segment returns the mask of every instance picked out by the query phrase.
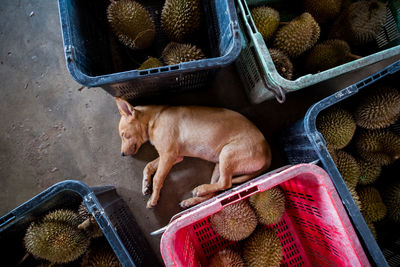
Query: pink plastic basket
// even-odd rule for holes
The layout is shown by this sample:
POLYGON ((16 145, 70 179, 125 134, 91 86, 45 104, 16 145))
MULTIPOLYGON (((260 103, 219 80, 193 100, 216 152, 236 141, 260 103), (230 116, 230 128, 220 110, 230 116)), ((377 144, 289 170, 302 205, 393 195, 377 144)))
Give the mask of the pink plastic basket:
POLYGON ((226 240, 213 231, 210 225, 209 216, 221 210, 225 206, 246 198, 255 193, 264 191, 279 184, 285 193, 287 205, 285 213, 281 221, 274 226, 276 228, 283 247, 283 258, 280 266, 370 266, 370 265, 341 201, 327 173, 318 166, 310 164, 300 164, 291 167, 283 168, 256 178, 240 186, 225 192, 173 218, 163 235, 161 241, 161 253, 166 266, 207 266, 210 258, 218 251, 228 247, 235 247, 237 243, 226 240))

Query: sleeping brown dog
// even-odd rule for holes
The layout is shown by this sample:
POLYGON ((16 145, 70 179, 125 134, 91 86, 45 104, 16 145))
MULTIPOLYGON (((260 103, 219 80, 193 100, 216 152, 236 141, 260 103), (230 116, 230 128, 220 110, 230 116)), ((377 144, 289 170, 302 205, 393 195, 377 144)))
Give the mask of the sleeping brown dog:
POLYGON ((212 175, 210 184, 204 184, 197 187, 193 190, 193 197, 181 202, 181 207, 189 207, 210 198, 218 192, 229 188, 236 183, 242 183, 263 173, 269 168, 271 161, 271 153, 269 145, 260 131, 248 120, 243 116, 233 111, 221 108, 216 108, 193 106, 133 106, 123 99, 116 98, 117 105, 122 117, 119 124, 119 133, 122 140, 121 155, 134 155, 139 149, 141 145, 147 141, 154 145, 160 157, 146 164, 143 173, 143 184, 142 191, 144 195, 148 194, 153 191, 147 205, 147 209, 156 206, 163 183, 172 166, 182 161, 185 156, 199 158, 216 163, 212 175), (151 180, 154 173, 153 182, 151 180))

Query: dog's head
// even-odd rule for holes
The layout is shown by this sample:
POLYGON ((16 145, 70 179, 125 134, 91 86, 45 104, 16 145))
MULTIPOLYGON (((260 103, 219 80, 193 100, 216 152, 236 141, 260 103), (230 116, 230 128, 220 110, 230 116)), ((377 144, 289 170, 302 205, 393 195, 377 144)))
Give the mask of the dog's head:
POLYGON ((140 111, 137 110, 131 105, 126 101, 120 98, 115 98, 121 117, 119 124, 119 133, 122 140, 121 151, 121 155, 123 156, 136 154, 140 147, 145 141, 146 131, 145 127, 140 120, 140 111))

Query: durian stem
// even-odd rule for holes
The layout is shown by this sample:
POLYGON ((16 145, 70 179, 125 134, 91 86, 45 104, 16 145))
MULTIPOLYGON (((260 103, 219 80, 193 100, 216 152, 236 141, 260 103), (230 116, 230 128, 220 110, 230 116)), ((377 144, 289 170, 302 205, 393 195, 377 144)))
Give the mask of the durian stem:
POLYGON ((30 253, 26 253, 22 259, 18 262, 17 266, 21 266, 24 261, 28 259, 28 258, 31 254, 30 253))
POLYGON ((281 22, 278 24, 282 26, 283 25, 288 25, 290 23, 288 22, 281 22))
POLYGON ((78 225, 78 229, 85 229, 90 226, 91 222, 91 219, 89 218, 85 220, 85 221, 78 225))
POLYGON ((347 56, 353 59, 359 59, 363 57, 356 55, 355 55, 351 53, 347 53, 349 54, 347 56))

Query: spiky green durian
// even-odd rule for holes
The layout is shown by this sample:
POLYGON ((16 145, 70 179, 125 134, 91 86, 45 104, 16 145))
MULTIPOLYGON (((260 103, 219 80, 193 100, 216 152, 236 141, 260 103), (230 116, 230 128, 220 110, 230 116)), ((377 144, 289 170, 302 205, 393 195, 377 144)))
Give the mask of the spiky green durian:
POLYGON ((357 159, 358 164, 360 167, 360 175, 359 184, 362 185, 366 185, 374 183, 378 178, 380 176, 381 170, 382 169, 380 165, 366 161, 362 159, 357 159))
POLYGON ((348 186, 348 189, 355 203, 361 212, 362 208, 362 205, 357 192, 355 188, 350 187, 350 189, 348 186))
POLYGON ((357 125, 364 128, 369 129, 373 129, 384 128, 395 122, 399 118, 400 112, 400 93, 396 89, 388 87, 380 87, 366 95, 360 100, 355 110, 354 115, 355 120, 357 125))
POLYGON ((375 240, 377 240, 377 234, 375 226, 373 222, 366 221, 366 223, 372 234, 375 240))
POLYGON ((281 243, 274 230, 269 230, 259 227, 249 238, 244 241, 242 254, 246 266, 258 267, 262 267, 266 266, 271 267, 279 267, 282 257, 282 247, 281 243))
POLYGON ((383 195, 384 202, 387 206, 388 212, 388 217, 392 220, 397 223, 400 223, 400 182, 399 180, 395 180, 389 184, 384 191, 382 195, 383 195))
POLYGON ((165 48, 162 53, 163 58, 164 62, 168 65, 172 65, 190 61, 203 59, 206 57, 205 56, 201 49, 200 49, 193 45, 189 44, 182 44, 174 42, 170 42, 165 48))
POLYGON ((247 238, 255 229, 258 223, 256 215, 250 206, 247 201, 240 201, 233 204, 229 205, 225 207, 220 211, 210 216, 211 227, 220 235, 226 239, 233 241, 238 241, 247 238))
POLYGON ((270 55, 272 59, 276 69, 280 75, 284 78, 289 80, 292 79, 293 71, 293 65, 288 56, 286 55, 281 51, 280 50, 271 48, 269 51, 270 55))
POLYGON ((279 222, 284 214, 285 208, 285 196, 283 191, 277 186, 262 192, 253 195, 248 199, 251 205, 255 211, 258 219, 261 224, 268 225, 274 224, 279 222))
POLYGON ((303 14, 293 19, 289 24, 284 26, 278 30, 275 36, 273 44, 274 48, 276 48, 280 50, 290 57, 293 58, 297 57, 312 47, 317 41, 319 37, 320 33, 320 28, 318 24, 314 19, 309 13, 303 13, 303 14))
POLYGON ((279 12, 272 8, 264 6, 260 6, 252 9, 251 14, 257 29, 265 40, 269 40, 273 35, 277 29, 279 25, 280 19, 279 12))
POLYGON ((379 33, 381 32, 386 21, 386 4, 375 0, 367 1, 362 0, 353 3, 342 11, 339 16, 335 21, 331 29, 329 36, 330 39, 341 39, 346 41, 351 45, 362 45, 374 40, 379 33))
POLYGON ((386 129, 381 129, 377 130, 360 130, 355 138, 355 143, 358 154, 366 161, 380 165, 388 165, 392 163, 400 157, 400 137, 396 134, 386 129))
POLYGON ((357 58, 358 57, 351 54, 349 45, 345 41, 336 39, 330 39, 332 40, 327 40, 314 46, 306 55, 304 61, 304 67, 307 71, 311 73, 315 73, 329 69, 345 63, 347 62, 349 57, 357 58))
POLYGON ((335 163, 342 177, 346 183, 348 188, 355 188, 359 180, 360 174, 360 168, 356 160, 353 156, 346 152, 341 150, 337 150, 336 153, 336 159, 335 163))
POLYGON ((33 255, 42 259, 45 259, 53 263, 65 263, 73 261, 80 257, 87 249, 89 245, 89 239, 85 232, 85 231, 78 229, 76 225, 72 225, 68 223, 64 223, 59 221, 44 221, 40 223, 32 222, 27 231, 24 240, 27 251, 33 255))
POLYGON ((358 189, 358 195, 359 195, 362 207, 362 213, 366 221, 372 222, 376 222, 382 219, 386 216, 387 210, 386 206, 383 202, 379 192, 378 191, 378 190, 371 186, 366 186, 368 187, 363 187, 358 189))
POLYGON ((216 253, 210 260, 210 262, 209 267, 244 267, 244 264, 240 254, 230 249, 225 249, 216 253))
POLYGON ((75 212, 71 210, 63 209, 58 209, 60 210, 55 210, 49 213, 43 217, 43 221, 46 222, 58 222, 70 224, 70 225, 75 226, 79 225, 80 221, 79 215, 75 212))
POLYGON ((342 0, 321 0, 317 1, 313 0, 304 0, 304 4, 305 10, 311 14, 315 19, 318 23, 324 23, 334 18, 339 14, 341 7, 342 0))
POLYGON ((88 212, 82 201, 79 207, 78 212, 80 218, 80 222, 78 226, 78 228, 86 230, 92 238, 96 238, 104 235, 101 229, 92 215, 88 212))
POLYGON ((107 241, 103 240, 100 242, 98 242, 92 245, 91 246, 82 259, 81 266, 82 267, 122 267, 121 263, 120 262, 115 254, 107 242, 107 241))
POLYGON ((327 145, 334 149, 340 149, 345 147, 351 140, 353 136, 356 129, 356 125, 352 116, 350 112, 338 107, 333 107, 324 111, 317 117, 316 122, 316 126, 318 130, 323 136, 326 141, 327 145))
POLYGON ((331 157, 334 162, 337 160, 336 151, 336 149, 335 149, 331 146, 327 144, 326 147, 328 151, 328 153, 329 153, 331 157))
POLYGON ((152 57, 149 57, 147 60, 142 63, 138 69, 139 70, 143 70, 153 68, 159 67, 163 66, 162 62, 156 58, 152 57))
POLYGON ((121 0, 117 1, 113 1, 107 8, 107 17, 113 31, 120 41, 123 44, 133 49, 144 49, 150 46, 154 39, 155 35, 155 26, 149 12, 140 4, 132 0, 121 0))
POLYGON ((195 32, 200 27, 201 19, 201 4, 200 0, 166 0, 163 7, 161 15, 161 23, 165 33, 171 39, 169 40, 180 42, 195 32))

